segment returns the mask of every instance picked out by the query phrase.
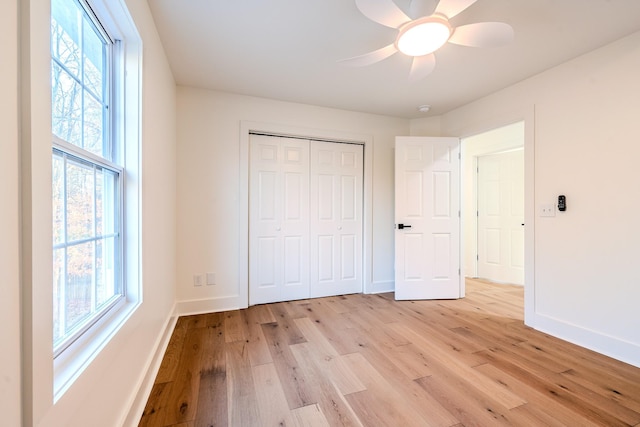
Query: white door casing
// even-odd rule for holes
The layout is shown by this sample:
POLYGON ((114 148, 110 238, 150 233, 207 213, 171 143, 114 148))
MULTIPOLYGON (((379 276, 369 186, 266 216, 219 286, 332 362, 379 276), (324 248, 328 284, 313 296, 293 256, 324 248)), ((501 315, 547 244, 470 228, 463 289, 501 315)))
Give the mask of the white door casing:
POLYGON ((311 221, 311 270, 310 291, 311 297, 317 297, 362 292, 363 230, 362 224, 363 204, 363 145, 312 141, 311 146, 311 199, 310 203, 311 221))
POLYGON ((524 285, 524 151, 520 149, 478 157, 477 168, 477 246, 478 277, 504 283, 524 285))
POLYGON ((399 300, 418 299, 450 299, 463 297, 460 265, 460 143, 458 138, 404 137, 396 137, 395 174, 395 298, 399 300), (400 229, 398 224, 403 224, 406 228, 400 229))
POLYGON ((250 211, 249 280, 249 305, 286 300, 309 298, 309 142, 304 140, 258 135, 250 135, 250 211))

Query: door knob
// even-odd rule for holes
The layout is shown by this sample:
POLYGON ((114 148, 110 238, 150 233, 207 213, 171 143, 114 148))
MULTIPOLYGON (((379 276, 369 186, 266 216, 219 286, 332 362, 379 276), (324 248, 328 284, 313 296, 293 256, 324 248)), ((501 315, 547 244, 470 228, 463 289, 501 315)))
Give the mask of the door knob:
POLYGON ((403 224, 398 224, 397 227, 398 229, 411 228, 411 225, 403 224))

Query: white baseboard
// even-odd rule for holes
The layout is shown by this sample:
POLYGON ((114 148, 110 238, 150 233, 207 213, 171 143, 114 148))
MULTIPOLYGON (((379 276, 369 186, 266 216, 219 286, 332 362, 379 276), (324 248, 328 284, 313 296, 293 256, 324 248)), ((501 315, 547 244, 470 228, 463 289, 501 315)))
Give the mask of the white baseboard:
POLYGON ((371 283, 366 292, 372 294, 392 292, 396 291, 395 290, 395 281, 376 281, 371 283))
MULTIPOLYGON (((129 408, 130 408, 123 421, 120 425, 133 427, 138 426, 159 369, 177 321, 177 316, 173 315, 169 315, 161 332, 156 340, 154 351, 150 353, 150 357, 145 365, 144 373, 138 383, 137 392, 133 398, 129 408)), ((169 313, 175 313, 175 304, 174 307, 169 313)))
POLYGON ((558 319, 535 313, 534 318, 535 324, 530 325, 535 329, 561 339, 629 364, 640 368, 640 344, 626 341, 572 324, 566 322, 558 319))
POLYGON ((246 301, 240 301, 240 297, 237 295, 233 296, 192 300, 177 301, 175 307, 174 314, 178 316, 199 314, 234 310, 243 308, 247 308, 246 301))

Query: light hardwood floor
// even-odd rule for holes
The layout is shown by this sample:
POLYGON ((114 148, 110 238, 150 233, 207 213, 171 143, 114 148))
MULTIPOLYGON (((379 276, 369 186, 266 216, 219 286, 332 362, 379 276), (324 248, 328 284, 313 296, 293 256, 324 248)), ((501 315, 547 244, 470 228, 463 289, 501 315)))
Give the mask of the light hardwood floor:
POLYGON ((640 426, 640 369, 540 333, 523 325, 523 288, 467 279, 467 297, 462 300, 399 302, 393 300, 393 294, 342 296, 256 306, 241 310, 179 318, 139 425, 144 426, 486 426, 640 426))

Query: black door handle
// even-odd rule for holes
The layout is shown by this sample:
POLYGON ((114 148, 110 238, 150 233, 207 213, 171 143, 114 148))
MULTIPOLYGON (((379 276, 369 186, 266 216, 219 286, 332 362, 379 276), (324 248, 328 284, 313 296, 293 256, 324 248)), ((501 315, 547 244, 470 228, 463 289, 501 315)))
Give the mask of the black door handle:
POLYGON ((411 228, 411 225, 399 224, 398 225, 397 227, 398 229, 411 228))

